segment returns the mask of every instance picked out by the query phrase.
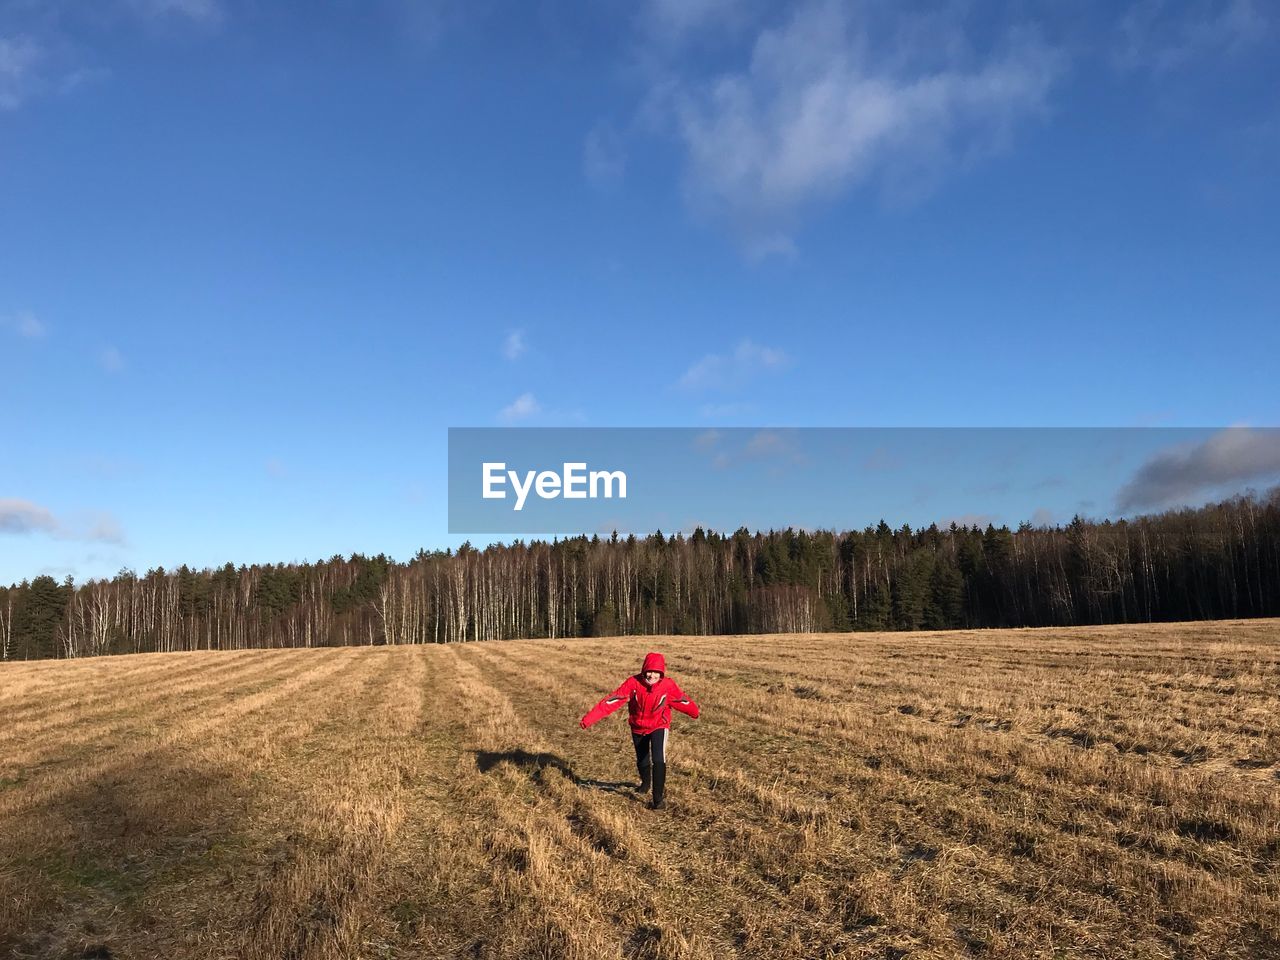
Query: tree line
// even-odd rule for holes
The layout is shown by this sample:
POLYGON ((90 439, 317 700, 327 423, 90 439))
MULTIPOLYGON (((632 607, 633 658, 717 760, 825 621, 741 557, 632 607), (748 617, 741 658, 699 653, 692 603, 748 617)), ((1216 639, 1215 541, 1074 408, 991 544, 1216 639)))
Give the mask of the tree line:
POLYGON ((858 531, 693 532, 690 536, 577 537, 420 552, 407 562, 358 554, 312 563, 130 572, 78 585, 43 575, 0 590, 0 659, 24 659, 160 651, 456 642, 524 637, 547 638, 633 634, 722 634, 1050 626, 1280 616, 1280 486, 1261 497, 1253 493, 1210 505, 1111 522, 1075 518, 1065 526, 891 528, 886 522, 858 531))

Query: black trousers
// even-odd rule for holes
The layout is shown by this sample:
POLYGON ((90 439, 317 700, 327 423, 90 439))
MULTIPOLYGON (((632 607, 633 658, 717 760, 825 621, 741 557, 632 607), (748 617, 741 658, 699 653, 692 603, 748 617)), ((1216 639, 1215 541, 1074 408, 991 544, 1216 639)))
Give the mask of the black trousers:
POLYGON ((654 803, 661 803, 665 788, 666 758, 669 729, 659 729, 647 734, 631 734, 636 754, 637 766, 643 789, 647 789, 652 782, 654 803))

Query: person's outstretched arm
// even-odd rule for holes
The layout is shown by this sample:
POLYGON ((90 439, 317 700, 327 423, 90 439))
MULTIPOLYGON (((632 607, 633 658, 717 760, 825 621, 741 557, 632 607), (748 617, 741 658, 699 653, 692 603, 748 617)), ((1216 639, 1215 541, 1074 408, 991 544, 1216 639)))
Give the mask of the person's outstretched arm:
POLYGON ((635 681, 633 677, 628 677, 616 690, 597 703, 580 721, 580 728, 585 729, 619 709, 628 702, 635 681))
POLYGON ((673 708, 693 718, 697 718, 700 714, 700 707, 688 697, 679 687, 674 681, 671 681, 676 688, 669 702, 673 708))

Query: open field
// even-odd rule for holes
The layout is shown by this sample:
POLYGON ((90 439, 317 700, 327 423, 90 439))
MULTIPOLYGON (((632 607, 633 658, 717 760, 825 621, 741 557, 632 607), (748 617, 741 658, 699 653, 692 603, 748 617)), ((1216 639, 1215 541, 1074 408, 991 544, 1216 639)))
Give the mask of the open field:
POLYGON ((148 655, 79 661, 0 664, 0 957, 152 958, 635 957, 1280 957, 1280 623, 1253 622, 972 633, 526 641, 440 646, 148 655), (636 777, 623 711, 584 733, 576 719, 631 671, 649 648, 666 652, 671 674, 704 709, 701 720, 674 717, 667 810, 651 811, 626 787, 636 777))

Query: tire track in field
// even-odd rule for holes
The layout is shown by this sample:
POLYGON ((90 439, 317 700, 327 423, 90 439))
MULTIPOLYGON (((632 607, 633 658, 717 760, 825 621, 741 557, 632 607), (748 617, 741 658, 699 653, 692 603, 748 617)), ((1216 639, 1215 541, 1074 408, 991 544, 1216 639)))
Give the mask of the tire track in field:
POLYGON ((603 856, 580 837, 558 828, 563 813, 553 804, 539 804, 539 781, 557 774, 534 764, 532 776, 524 776, 520 767, 495 759, 487 772, 479 769, 482 757, 513 757, 547 755, 549 745, 522 723, 507 695, 487 682, 472 660, 477 648, 469 646, 464 653, 450 646, 458 691, 469 709, 464 716, 467 740, 477 761, 471 769, 465 760, 459 773, 472 810, 482 816, 480 846, 491 863, 491 885, 498 908, 492 933, 477 944, 479 956, 501 958, 522 941, 535 953, 566 957, 622 958, 621 939, 599 909, 601 899, 572 896, 571 874, 591 875, 596 871, 593 859, 603 856))
POLYGON ((259 870, 258 880, 246 892, 239 912, 244 918, 221 947, 241 958, 305 960, 359 954, 363 940, 359 937, 376 883, 406 812, 407 785, 411 777, 414 732, 425 705, 421 693, 426 662, 412 648, 400 647, 365 658, 366 674, 348 679, 360 688, 340 698, 329 698, 326 714, 302 749, 295 750, 283 766, 284 776, 273 780, 272 789, 289 801, 269 808, 284 814, 258 830, 279 839, 269 870, 259 870))
POLYGON ((0 688, 0 707, 19 719, 32 712, 39 712, 45 709, 49 700, 66 700, 66 694, 74 692, 95 692, 110 682, 134 682, 150 675, 161 676, 172 666, 166 662, 169 655, 138 655, 142 662, 121 665, 120 658, 108 657, 72 662, 80 669, 68 670, 68 661, 36 661, 40 663, 56 663, 60 668, 47 684, 40 686, 19 687, 22 666, 12 663, 0 664, 0 676, 5 678, 4 686, 0 688))
MULTIPOLYGON (((580 847, 580 838, 547 836, 556 826, 555 817, 540 819, 548 805, 535 794, 555 787, 555 777, 531 779, 501 763, 482 771, 477 764, 481 745, 495 746, 512 736, 511 715, 499 692, 477 680, 478 674, 453 647, 433 647, 423 651, 431 666, 430 707, 424 713, 414 754, 415 785, 411 790, 408 816, 395 843, 398 856, 376 895, 384 910, 369 920, 364 940, 390 957, 449 958, 464 956, 502 960, 513 956, 584 957, 618 956, 590 917, 565 915, 582 891, 562 890, 562 870, 547 867, 570 856, 557 841, 580 847)), ((528 736, 516 737, 528 747, 528 736)))
POLYGON ((164 683, 152 685, 145 694, 138 696, 135 691, 144 681, 129 687, 118 688, 90 702, 76 701, 66 704, 51 704, 43 716, 17 723, 0 733, 0 744, 50 737, 69 729, 80 728, 100 737, 102 721, 125 716, 138 715, 155 704, 217 688, 229 679, 266 668, 283 658, 250 657, 246 656, 211 665, 206 663, 163 677, 164 683))
POLYGON ((468 955, 469 929, 489 927, 493 920, 482 915, 482 899, 489 891, 483 852, 477 845, 480 833, 470 822, 475 813, 456 795, 465 733, 461 718, 466 712, 457 690, 453 653, 432 644, 414 650, 426 673, 418 686, 419 712, 417 726, 410 732, 404 777, 404 817, 390 842, 385 869, 372 881, 370 899, 379 908, 366 914, 358 939, 373 951, 385 951, 385 957, 450 958, 468 955))
MULTIPOLYGON (((235 888, 229 888, 213 876, 204 876, 207 907, 199 918, 177 912, 169 918, 175 946, 170 956, 272 960, 330 954, 324 952, 350 923, 349 911, 357 906, 369 882, 374 845, 369 840, 380 819, 372 813, 391 793, 362 789, 349 762, 351 753, 382 749, 382 727, 368 695, 392 685, 403 673, 401 658, 362 648, 342 665, 334 686, 312 685, 282 708, 282 721, 263 731, 256 725, 252 732, 259 738, 227 738, 243 777, 260 783, 254 806, 242 809, 241 820, 220 831, 241 837, 241 847, 234 863, 235 888)), ((183 887, 175 903, 191 895, 183 887)))
POLYGON ((52 675, 41 685, 26 688, 19 692, 18 698, 25 701, 37 698, 41 701, 73 699, 78 691, 97 688, 105 682, 126 682, 130 684, 148 679, 165 677, 179 670, 182 663, 190 660, 284 651, 277 648, 249 648, 235 651, 178 651, 167 653, 153 653, 97 656, 67 660, 45 660, 0 664, 0 676, 5 667, 22 670, 23 665, 46 667, 52 675))
POLYGON ((190 686, 166 690, 162 688, 134 703, 123 703, 117 708, 104 710, 93 716, 61 718, 37 735, 30 734, 26 737, 28 749, 23 753, 11 752, 10 757, 22 776, 24 771, 44 771, 48 766, 68 763, 91 754, 101 748, 114 748, 120 740, 128 741, 131 736, 153 736, 156 729, 177 723, 210 707, 266 689, 279 679, 274 675, 278 670, 286 678, 305 671, 305 665, 282 657, 267 661, 263 658, 245 657, 219 671, 215 676, 190 681, 190 686))
POLYGON ((115 672, 113 663, 105 660, 95 665, 99 668, 87 675, 82 682, 65 685, 63 689, 42 694, 38 701, 8 710, 7 714, 16 724, 37 721, 52 711, 73 707, 87 707, 116 696, 119 691, 135 689, 146 684, 150 678, 161 677, 168 680, 176 676, 188 676, 198 674, 202 664, 191 664, 184 670, 172 671, 150 667, 146 669, 115 672))
MULTIPOLYGON (((33 816, 44 815, 61 833, 45 831, 45 856, 56 860, 73 850, 77 859, 91 855, 108 877, 122 864, 137 863, 133 870, 144 872, 124 885, 146 884, 150 906, 139 906, 112 895, 113 888, 74 888, 60 915, 30 935, 54 943, 72 941, 79 930, 98 931, 98 939, 112 933, 110 949, 122 955, 194 956, 194 944, 182 940, 192 932, 192 879, 183 875, 181 866, 207 849, 233 851, 248 840, 239 826, 262 810, 288 805, 292 797, 278 795, 285 785, 263 781, 263 772, 304 751, 312 730, 326 722, 330 705, 352 699, 345 695, 367 680, 373 661, 345 659, 336 686, 314 684, 295 688, 289 700, 268 705, 265 714, 241 717, 253 725, 241 733, 245 723, 229 726, 227 736, 205 737, 180 749, 149 751, 146 762, 105 774, 103 780, 129 820, 154 825, 152 830, 130 831, 102 833, 91 810, 80 805, 98 792, 70 792, 52 799, 33 816), (142 909, 147 910, 144 938, 137 938, 138 920, 128 923, 116 917, 142 909), (170 918, 167 907, 183 903, 186 915, 170 918), (216 838, 217 847, 208 848, 206 838, 216 838), (173 896, 165 895, 171 884, 177 886, 173 896), (168 884, 166 871, 178 871, 168 884), (177 802, 182 811, 168 809, 177 802)), ((200 903, 222 903, 231 888, 216 882, 219 877, 202 872, 196 875, 207 883, 200 903)), ((229 865, 226 852, 217 856, 229 865)))
MULTIPOLYGON (((256 690, 248 696, 242 696, 207 713, 199 720, 182 723, 147 740, 113 752, 103 759, 73 767, 29 790, 23 790, 16 796, 0 795, 0 818, 16 816, 60 789, 93 778, 97 778, 114 768, 137 764, 140 758, 183 742, 193 740, 257 711, 264 711, 272 705, 328 678, 346 667, 349 656, 338 655, 319 662, 291 665, 283 678, 256 678, 252 683, 256 690)), ((202 704, 193 707, 182 707, 153 716, 155 721, 182 720, 200 711, 202 704)))

